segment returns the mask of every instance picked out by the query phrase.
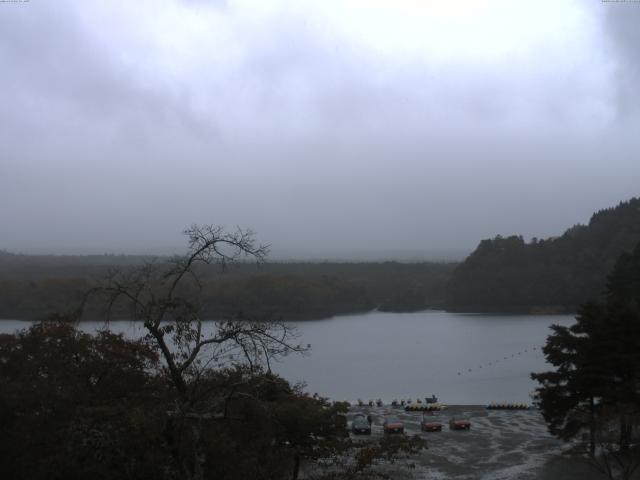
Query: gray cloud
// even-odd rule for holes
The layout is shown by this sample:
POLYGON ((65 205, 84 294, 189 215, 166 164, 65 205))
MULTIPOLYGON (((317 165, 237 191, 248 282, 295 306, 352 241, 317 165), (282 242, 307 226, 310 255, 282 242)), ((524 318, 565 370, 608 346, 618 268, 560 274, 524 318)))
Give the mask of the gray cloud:
POLYGON ((0 68, 2 72, 0 153, 0 248, 27 251, 158 251, 183 244, 178 232, 192 222, 248 226, 273 247, 275 257, 370 255, 429 256, 468 252, 480 239, 498 234, 555 235, 574 223, 587 221, 591 212, 637 194, 640 171, 635 133, 638 129, 636 82, 638 73, 637 32, 631 26, 640 9, 575 8, 575 14, 553 32, 554 41, 537 40, 501 55, 475 56, 472 42, 459 53, 438 57, 427 50, 391 53, 373 49, 309 7, 249 8, 245 2, 165 1, 153 3, 33 2, 0 8, 0 68), (567 24, 586 33, 561 30, 567 24), (145 8, 154 8, 154 18, 144 15, 145 8))
POLYGON ((640 96, 637 91, 640 83, 640 52, 637 47, 640 43, 640 5, 633 2, 610 2, 601 8, 605 11, 600 13, 604 18, 604 27, 606 34, 607 45, 616 65, 615 85, 618 95, 618 113, 623 121, 629 120, 629 116, 637 116, 640 111, 640 96))

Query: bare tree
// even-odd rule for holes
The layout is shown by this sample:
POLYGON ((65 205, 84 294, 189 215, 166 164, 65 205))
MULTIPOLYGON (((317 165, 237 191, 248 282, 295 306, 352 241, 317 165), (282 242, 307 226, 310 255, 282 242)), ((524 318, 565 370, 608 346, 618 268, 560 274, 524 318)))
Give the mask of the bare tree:
POLYGON ((203 478, 204 454, 196 448, 200 437, 199 420, 211 417, 212 413, 195 408, 200 376, 205 372, 231 364, 246 363, 250 368, 262 366, 270 370, 270 362, 274 358, 296 352, 303 352, 307 349, 295 343, 296 337, 295 331, 283 321, 270 319, 250 320, 240 315, 222 320, 202 321, 200 296, 203 286, 201 278, 208 265, 216 264, 223 270, 230 264, 243 259, 250 259, 262 264, 268 252, 268 246, 256 244, 253 232, 239 229, 231 233, 218 226, 203 226, 193 225, 184 232, 188 239, 188 252, 164 262, 156 260, 135 268, 111 272, 103 286, 92 289, 85 298, 98 294, 105 296, 108 313, 116 306, 126 305, 130 310, 132 319, 144 325, 147 339, 159 349, 169 378, 176 391, 177 405, 174 415, 183 424, 192 420, 190 444, 194 445, 191 465, 183 468, 183 474, 189 478, 203 478))

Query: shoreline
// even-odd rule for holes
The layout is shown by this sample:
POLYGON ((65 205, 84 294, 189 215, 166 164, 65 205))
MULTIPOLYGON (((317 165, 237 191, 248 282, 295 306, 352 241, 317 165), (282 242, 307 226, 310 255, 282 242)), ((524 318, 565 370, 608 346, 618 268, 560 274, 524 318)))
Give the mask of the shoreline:
MULTIPOLYGON (((495 308, 486 310, 470 308, 425 308, 417 310, 405 310, 399 311, 381 310, 377 308, 364 310, 342 312, 326 316, 309 316, 291 317, 280 320, 286 323, 297 323, 326 321, 343 317, 365 315, 378 313, 385 314, 410 315, 419 313, 438 312, 467 315, 488 316, 551 316, 567 315, 576 316, 576 311, 571 309, 555 308, 533 307, 529 309, 503 309, 495 308)), ((27 322, 32 322, 47 321, 47 318, 28 318, 20 317, 18 318, 0 318, 0 322, 8 321, 27 322)), ((79 320, 78 323, 93 322, 103 322, 107 320, 100 318, 88 318, 79 320)), ((108 322, 130 322, 134 320, 123 318, 111 318, 108 322)), ((215 319, 202 319, 203 322, 215 321, 215 319)))

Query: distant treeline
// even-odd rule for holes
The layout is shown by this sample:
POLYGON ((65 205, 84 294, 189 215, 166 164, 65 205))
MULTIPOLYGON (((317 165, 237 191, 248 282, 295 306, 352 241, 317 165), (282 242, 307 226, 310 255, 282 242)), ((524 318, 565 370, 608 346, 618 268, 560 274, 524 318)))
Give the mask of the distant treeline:
POLYGON ((615 207, 599 211, 592 216, 588 225, 575 225, 558 238, 524 240, 521 236, 497 237, 491 240, 483 240, 472 254, 456 268, 448 287, 447 305, 449 309, 483 311, 506 311, 574 312, 577 306, 589 300, 599 299, 604 289, 607 275, 622 252, 631 252, 640 240, 640 199, 634 198, 615 207))
MULTIPOLYGON (((374 309, 396 312, 416 311, 429 308, 482 312, 502 311, 553 313, 575 311, 576 306, 599 297, 604 288, 607 275, 622 252, 631 252, 640 240, 640 199, 634 198, 613 208, 602 210, 593 215, 588 225, 575 225, 559 237, 526 241, 520 236, 498 237, 481 241, 475 251, 462 263, 419 263, 277 262, 262 264, 241 263, 231 266, 223 274, 215 264, 202 273, 201 298, 203 315, 208 318, 221 318, 241 312, 249 317, 274 317, 289 320, 317 319, 342 314, 365 312, 374 309)), ((69 312, 79 304, 85 291, 96 285, 114 269, 130 269, 147 262, 165 262, 166 258, 116 255, 68 256, 29 256, 0 251, 0 318, 23 319, 42 319, 52 312, 69 312)), ((90 304, 85 318, 101 318, 103 313, 90 304)), ((114 309, 119 318, 130 318, 127 311, 114 309)))
MULTIPOLYGON (((224 272, 215 265, 202 272, 204 280, 200 297, 203 315, 208 318, 220 318, 240 312, 249 317, 274 317, 289 320, 317 319, 335 315, 370 311, 376 308, 387 311, 415 311, 428 308, 443 308, 446 285, 456 264, 448 263, 415 263, 409 264, 393 262, 371 263, 289 263, 262 264, 240 263, 227 268, 224 272)), ((45 318, 50 312, 69 312, 80 304, 84 292, 97 285, 114 269, 126 270, 146 262, 164 262, 164 258, 116 256, 30 256, 0 252, 0 318, 23 319, 45 318)), ((84 318, 102 318, 104 313, 91 303, 84 318)), ((115 309, 117 318, 128 318, 130 313, 121 309, 115 309)))

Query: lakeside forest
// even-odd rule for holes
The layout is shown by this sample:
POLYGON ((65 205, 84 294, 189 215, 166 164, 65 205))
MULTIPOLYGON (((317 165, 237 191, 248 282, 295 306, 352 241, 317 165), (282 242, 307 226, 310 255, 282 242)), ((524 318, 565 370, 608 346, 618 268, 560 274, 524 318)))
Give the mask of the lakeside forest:
MULTIPOLYGON (((241 312, 247 317, 292 320, 317 319, 335 315, 371 311, 411 312, 429 308, 483 312, 572 313, 581 303, 599 297, 604 289, 607 274, 622 253, 631 251, 640 240, 640 197, 594 213, 587 225, 576 225, 566 230, 561 236, 527 241, 520 235, 504 236, 483 240, 463 262, 435 262, 403 263, 394 261, 365 263, 333 262, 293 262, 237 263, 221 272, 221 265, 202 266, 198 272, 202 280, 198 294, 203 315, 210 318, 221 318, 241 312)), ((127 255, 98 255, 76 256, 24 255, 0 251, 0 318, 21 319, 43 319, 51 312, 68 312, 81 302, 84 292, 99 285, 114 271, 126 271, 150 262, 162 265, 170 259, 127 255)), ((93 319, 105 315, 99 304, 89 304, 85 313, 93 319)), ((129 311, 115 307, 111 318, 129 318, 129 311)))

